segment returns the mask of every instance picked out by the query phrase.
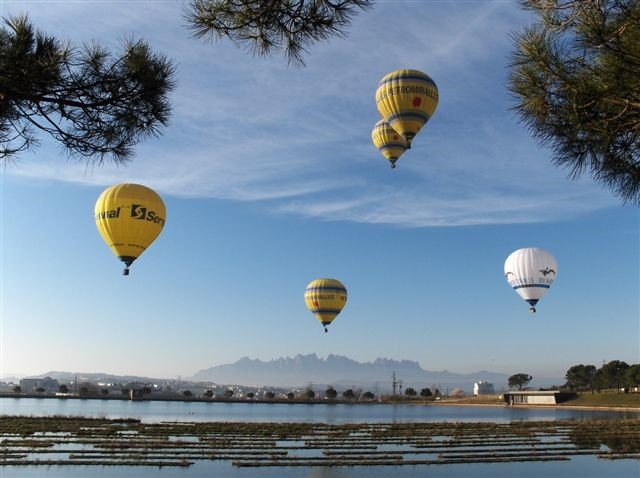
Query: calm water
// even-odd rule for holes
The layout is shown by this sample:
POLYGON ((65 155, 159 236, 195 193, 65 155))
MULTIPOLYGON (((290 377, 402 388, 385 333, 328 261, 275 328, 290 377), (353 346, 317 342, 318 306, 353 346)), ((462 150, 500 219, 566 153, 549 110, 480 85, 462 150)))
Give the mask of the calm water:
POLYGON ((563 409, 530 409, 514 407, 469 407, 398 405, 376 404, 367 405, 323 404, 308 405, 304 404, 229 403, 219 402, 180 402, 60 399, 0 398, 0 415, 29 415, 38 416, 67 415, 114 418, 133 417, 148 422, 177 421, 318 422, 332 424, 374 422, 431 422, 435 421, 500 422, 527 420, 555 420, 592 418, 640 417, 640 412, 583 411, 563 409))
MULTIPOLYGON (((77 415, 99 417, 135 417, 147 422, 171 421, 244 421, 348 423, 369 422, 491 421, 496 422, 598 418, 639 417, 638 412, 601 412, 549 409, 526 409, 494 407, 467 407, 388 405, 351 406, 347 405, 328 405, 159 402, 140 402, 101 400, 73 400, 0 398, 0 415, 77 415)), ((188 468, 138 468, 70 466, 64 467, 0 467, 0 478, 126 478, 171 478, 175 477, 194 478, 292 478, 386 478, 396 474, 406 478, 430 477, 437 478, 463 477, 522 478, 568 478, 572 477, 589 478, 640 478, 640 460, 607 461, 590 456, 575 456, 570 461, 492 464, 461 464, 457 465, 313 468, 309 467, 235 468, 228 462, 199 462, 188 468)))

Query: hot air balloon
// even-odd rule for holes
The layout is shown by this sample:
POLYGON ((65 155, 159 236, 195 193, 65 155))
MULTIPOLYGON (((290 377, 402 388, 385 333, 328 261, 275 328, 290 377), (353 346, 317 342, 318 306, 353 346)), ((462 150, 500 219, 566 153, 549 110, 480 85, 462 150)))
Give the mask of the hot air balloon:
POLYGON ((535 313, 536 309, 535 307, 538 302, 544 295, 553 283, 557 275, 557 264, 555 258, 548 252, 540 248, 523 248, 515 251, 509 255, 505 262, 504 269, 505 277, 510 285, 524 300, 530 304, 530 312, 535 313))
POLYGON ((392 72, 383 77, 379 84, 375 97, 377 107, 384 120, 396 131, 402 135, 406 140, 409 148, 414 137, 433 115, 437 106, 439 97, 436 83, 427 75, 417 70, 400 69, 392 72))
POLYGON ((308 284, 304 296, 306 304, 309 309, 322 324, 324 328, 327 333, 327 327, 343 309, 347 301, 347 291, 344 285, 339 281, 335 279, 325 278, 315 280, 308 284))
POLYGON ((166 215, 166 210, 162 199, 151 189, 142 185, 125 183, 112 186, 102 192, 95 205, 95 219, 98 230, 104 241, 116 256, 126 264, 123 274, 128 275, 131 264, 147 249, 160 233, 165 225, 166 215))
POLYGON ((377 122, 372 131, 372 139, 373 143, 379 150, 385 158, 391 162, 391 169, 396 167, 395 163, 406 150, 407 146, 406 140, 398 133, 384 120, 381 120, 377 122))

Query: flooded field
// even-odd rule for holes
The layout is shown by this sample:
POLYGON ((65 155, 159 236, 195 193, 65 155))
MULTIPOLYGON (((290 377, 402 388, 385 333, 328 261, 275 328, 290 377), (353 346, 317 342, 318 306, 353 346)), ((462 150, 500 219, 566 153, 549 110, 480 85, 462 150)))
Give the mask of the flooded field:
POLYGON ((592 456, 602 460, 640 460, 640 419, 534 421, 503 423, 444 422, 438 423, 364 423, 354 424, 194 422, 144 423, 134 419, 91 419, 75 417, 5 417, 0 428, 0 459, 3 466, 66 466, 189 467, 201 461, 225 461, 237 468, 291 467, 422 466, 486 463, 567 461, 579 456, 592 456))

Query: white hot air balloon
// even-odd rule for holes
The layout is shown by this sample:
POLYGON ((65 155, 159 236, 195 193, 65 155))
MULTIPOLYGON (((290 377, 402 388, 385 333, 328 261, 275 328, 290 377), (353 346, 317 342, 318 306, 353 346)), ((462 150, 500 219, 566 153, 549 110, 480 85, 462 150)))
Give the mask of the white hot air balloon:
POLYGON ((538 302, 544 295, 553 283, 557 275, 558 270, 556 260, 550 253, 543 249, 539 248, 523 248, 515 251, 509 255, 504 264, 504 269, 505 277, 510 285, 524 300, 530 304, 530 312, 535 313, 536 309, 535 307, 538 302))

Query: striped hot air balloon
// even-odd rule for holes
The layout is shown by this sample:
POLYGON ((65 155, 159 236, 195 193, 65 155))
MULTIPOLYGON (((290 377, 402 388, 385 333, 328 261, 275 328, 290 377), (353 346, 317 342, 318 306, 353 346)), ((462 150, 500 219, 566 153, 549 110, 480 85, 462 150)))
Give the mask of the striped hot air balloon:
POLYGON ((433 115, 438 103, 438 89, 434 81, 426 74, 417 70, 401 69, 392 72, 383 77, 379 84, 375 97, 377 107, 384 120, 396 131, 402 135, 406 140, 409 148, 414 137, 433 115))
POLYGON ((391 169, 396 167, 395 163, 406 150, 407 146, 406 139, 397 132, 384 120, 380 120, 375 125, 372 131, 372 140, 374 145, 391 164, 391 169))
POLYGON ((539 248, 523 248, 515 251, 509 255, 504 264, 504 269, 505 277, 512 288, 531 306, 529 310, 533 313, 537 312, 535 306, 544 295, 553 283, 557 275, 558 270, 556 260, 550 253, 543 249, 539 248))
POLYGON ((347 301, 347 291, 344 285, 336 279, 324 278, 311 281, 305 291, 305 302, 308 308, 321 323, 324 327, 325 332, 327 332, 327 326, 332 322, 345 306, 347 301))
POLYGON ((160 196, 151 189, 142 185, 125 183, 112 186, 107 189, 101 194, 96 203, 94 212, 96 225, 100 234, 107 245, 118 258, 126 265, 123 274, 128 275, 130 265, 146 250, 162 231, 166 218, 166 211, 165 206, 160 196))

